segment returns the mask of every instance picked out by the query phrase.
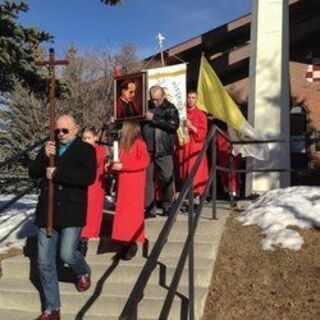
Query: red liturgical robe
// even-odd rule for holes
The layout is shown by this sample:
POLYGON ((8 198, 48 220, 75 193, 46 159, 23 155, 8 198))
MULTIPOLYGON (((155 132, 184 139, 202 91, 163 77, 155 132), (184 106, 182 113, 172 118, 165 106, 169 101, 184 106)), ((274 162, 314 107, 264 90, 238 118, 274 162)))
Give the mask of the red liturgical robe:
POLYGON ((82 230, 81 237, 90 238, 94 238, 99 237, 101 224, 103 215, 104 200, 105 192, 105 167, 104 169, 107 152, 105 147, 96 144, 95 146, 97 163, 97 167, 96 178, 94 183, 88 187, 88 196, 86 226, 82 230))
MULTIPOLYGON (((178 146, 178 156, 180 179, 182 184, 185 182, 197 158, 197 157, 203 146, 206 138, 207 132, 207 118, 204 112, 195 107, 193 108, 187 108, 187 118, 191 121, 192 125, 197 128, 197 132, 193 132, 190 128, 189 131, 189 136, 190 138, 188 143, 182 146, 178 146)), ((208 179, 208 164, 206 154, 200 164, 193 181, 194 187, 194 193, 198 194, 202 194, 204 191, 206 183, 208 179)))
MULTIPOLYGON (((217 135, 216 146, 217 144, 217 162, 219 166, 226 168, 230 168, 230 157, 232 157, 232 161, 233 169, 236 170, 240 168, 241 160, 241 155, 235 156, 230 152, 230 143, 223 135, 218 132, 217 135)), ((219 171, 221 181, 225 191, 233 195, 237 195, 239 192, 239 174, 234 172, 229 173, 224 171, 219 171)), ((225 133, 227 136, 229 134, 225 133)))
POLYGON ((112 231, 112 239, 114 240, 128 242, 138 242, 143 243, 145 239, 144 220, 144 201, 146 177, 146 169, 150 160, 146 145, 142 139, 137 139, 134 143, 130 151, 120 150, 120 160, 123 165, 118 177, 118 187, 116 208, 112 231))

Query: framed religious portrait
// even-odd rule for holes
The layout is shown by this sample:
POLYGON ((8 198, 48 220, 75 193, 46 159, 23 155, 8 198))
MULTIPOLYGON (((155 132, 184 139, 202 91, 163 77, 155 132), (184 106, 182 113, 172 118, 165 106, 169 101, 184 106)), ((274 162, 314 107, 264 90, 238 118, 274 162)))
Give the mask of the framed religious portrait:
POLYGON ((146 111, 146 96, 147 92, 146 90, 147 86, 146 81, 146 73, 140 73, 116 77, 114 80, 114 115, 115 119, 119 121, 123 120, 136 119, 138 120, 144 118, 146 111))

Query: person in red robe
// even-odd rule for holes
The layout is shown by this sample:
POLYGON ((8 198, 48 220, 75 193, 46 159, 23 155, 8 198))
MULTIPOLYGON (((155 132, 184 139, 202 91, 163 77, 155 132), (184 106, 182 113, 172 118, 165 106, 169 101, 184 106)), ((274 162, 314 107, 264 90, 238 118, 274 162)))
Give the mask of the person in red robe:
MULTIPOLYGON (((241 164, 241 155, 234 156, 231 151, 231 147, 230 143, 226 137, 230 137, 226 131, 224 131, 225 136, 218 132, 216 137, 217 155, 217 164, 222 167, 226 168, 230 168, 230 164, 232 167, 235 170, 239 169, 241 164)), ((236 171, 228 172, 219 170, 220 179, 223 186, 225 192, 229 194, 229 196, 236 197, 239 193, 239 175, 236 171)))
POLYGON ((86 224, 83 228, 81 233, 81 237, 79 246, 79 250, 84 256, 87 250, 87 242, 89 238, 98 238, 100 234, 100 230, 103 217, 103 213, 105 193, 105 166, 106 158, 108 154, 107 149, 103 146, 96 143, 98 137, 98 133, 95 127, 87 127, 83 129, 82 140, 94 146, 96 153, 97 168, 95 182, 89 186, 88 191, 87 213, 86 224))
POLYGON ((120 259, 129 260, 133 258, 137 251, 137 243, 144 243, 145 239, 144 204, 146 176, 146 169, 150 161, 149 156, 145 142, 141 138, 139 122, 133 121, 125 121, 122 126, 121 133, 119 156, 120 162, 111 164, 111 170, 118 172, 118 178, 117 199, 112 231, 112 240, 119 241, 123 244, 123 249, 118 256, 120 259))
MULTIPOLYGON (((187 96, 187 117, 185 124, 188 129, 188 137, 186 142, 182 145, 178 145, 177 150, 179 177, 181 185, 186 181, 197 158, 205 142, 207 131, 207 119, 206 114, 197 107, 197 93, 194 91, 190 91, 187 96)), ((204 156, 196 173, 193 180, 193 191, 196 196, 203 194, 208 177, 208 166, 207 157, 204 156)))

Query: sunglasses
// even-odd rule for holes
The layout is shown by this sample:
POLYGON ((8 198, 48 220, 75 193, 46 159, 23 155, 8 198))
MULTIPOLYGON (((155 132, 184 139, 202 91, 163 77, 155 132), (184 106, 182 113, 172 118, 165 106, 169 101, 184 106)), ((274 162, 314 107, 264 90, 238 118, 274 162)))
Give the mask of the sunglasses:
POLYGON ((70 133, 69 132, 69 129, 65 128, 60 128, 62 129, 55 129, 55 134, 57 135, 61 133, 66 134, 70 133))

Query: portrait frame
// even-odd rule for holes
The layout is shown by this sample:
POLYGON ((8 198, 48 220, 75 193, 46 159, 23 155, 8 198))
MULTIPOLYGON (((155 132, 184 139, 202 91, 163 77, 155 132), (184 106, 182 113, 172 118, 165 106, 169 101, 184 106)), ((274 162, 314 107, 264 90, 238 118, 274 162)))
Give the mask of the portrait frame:
POLYGON ((114 78, 114 107, 113 114, 116 121, 135 120, 139 120, 144 118, 146 113, 147 91, 147 79, 146 72, 139 72, 141 73, 127 74, 129 75, 119 76, 114 78), (132 91, 135 91, 134 96, 132 96, 132 91))

